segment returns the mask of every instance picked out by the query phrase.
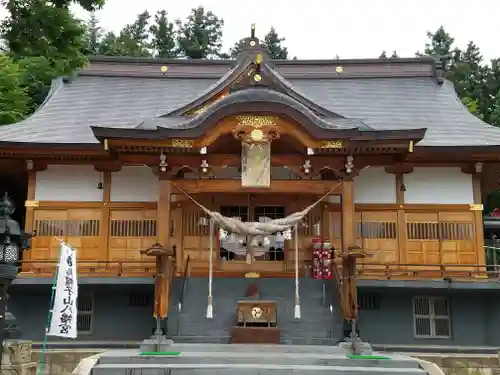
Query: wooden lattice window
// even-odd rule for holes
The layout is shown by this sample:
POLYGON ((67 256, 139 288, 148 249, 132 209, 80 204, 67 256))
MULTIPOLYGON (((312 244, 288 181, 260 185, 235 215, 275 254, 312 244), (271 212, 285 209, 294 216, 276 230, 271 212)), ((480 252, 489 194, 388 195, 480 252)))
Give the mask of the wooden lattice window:
POLYGON ((155 237, 157 234, 157 223, 156 219, 115 219, 111 220, 110 231, 112 237, 155 237))
POLYGON ((260 217, 265 217, 269 218, 273 220, 275 219, 284 218, 285 216, 285 207, 283 206, 258 206, 256 207, 255 208, 255 218, 256 222, 260 217))
POLYGON ((221 206, 220 209, 220 213, 225 216, 234 218, 235 217, 239 218, 241 221, 246 222, 249 220, 248 213, 248 207, 246 206, 221 206))
POLYGON ((136 292, 132 293, 129 293, 129 305, 134 307, 138 307, 149 306, 151 303, 151 294, 149 293, 145 293, 136 292))
POLYGON ((368 293, 359 293, 357 297, 358 305, 359 309, 362 310, 379 310, 380 308, 380 299, 378 294, 368 293))
POLYGON ((77 312, 78 310, 77 319, 77 330, 78 334, 91 334, 92 330, 94 310, 94 293, 79 293, 77 300, 77 312))
POLYGON ((44 219, 42 220, 35 220, 35 227, 37 236, 56 236, 60 237, 73 236, 77 237, 100 236, 100 220, 56 220, 44 219))
POLYGON ((413 297, 414 334, 416 338, 451 338, 451 325, 449 300, 444 297, 436 297, 413 297))
POLYGON ((358 238, 369 239, 397 239, 397 227, 395 222, 356 222, 356 234, 358 238))
POLYGON ((472 223, 452 222, 407 222, 407 238, 410 240, 431 240, 440 241, 447 240, 451 241, 464 240, 468 241, 473 240, 473 227, 472 223))

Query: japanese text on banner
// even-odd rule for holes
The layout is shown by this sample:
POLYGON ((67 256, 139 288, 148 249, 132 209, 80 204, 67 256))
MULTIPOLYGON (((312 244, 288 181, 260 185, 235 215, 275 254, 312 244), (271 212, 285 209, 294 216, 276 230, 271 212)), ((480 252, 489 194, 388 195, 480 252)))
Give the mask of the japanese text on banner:
POLYGON ((56 285, 53 308, 48 335, 69 338, 77 338, 77 305, 78 287, 77 278, 76 255, 76 251, 65 243, 61 243, 60 258, 58 268, 56 285))

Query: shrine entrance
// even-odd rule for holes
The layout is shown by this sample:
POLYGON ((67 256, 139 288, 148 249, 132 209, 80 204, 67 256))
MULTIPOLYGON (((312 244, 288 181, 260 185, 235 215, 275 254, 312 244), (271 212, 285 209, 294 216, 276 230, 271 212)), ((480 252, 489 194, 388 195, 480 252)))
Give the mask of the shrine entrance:
MULTIPOLYGON (((295 248, 292 230, 252 238, 221 230, 217 225, 213 240, 213 259, 214 269, 219 272, 266 272, 293 273, 295 269, 295 248), (248 245, 252 246, 254 259, 248 261, 248 245)), ((316 195, 287 193, 273 194, 254 193, 250 194, 232 193, 208 193, 194 195, 199 202, 229 218, 235 218, 244 222, 265 222, 277 219, 281 219, 310 205, 320 197, 316 195)), ((202 210, 189 200, 182 200, 173 205, 172 214, 172 240, 182 254, 180 264, 184 264, 189 256, 191 272, 206 274, 210 254, 208 221, 202 210)), ((309 274, 312 262, 312 247, 313 239, 318 236, 329 237, 327 230, 329 226, 328 203, 317 206, 307 215, 299 226, 298 235, 300 273, 309 274)))

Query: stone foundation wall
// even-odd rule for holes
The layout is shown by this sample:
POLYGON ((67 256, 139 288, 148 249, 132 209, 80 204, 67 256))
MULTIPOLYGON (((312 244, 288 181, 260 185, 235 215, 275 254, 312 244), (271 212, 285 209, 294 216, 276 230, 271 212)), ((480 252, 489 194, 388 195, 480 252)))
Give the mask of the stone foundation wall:
MULTIPOLYGON (((90 349, 78 349, 55 349, 47 350, 45 354, 45 362, 43 374, 36 374, 39 375, 70 375, 82 358, 88 357, 95 354, 102 352, 106 350, 90 349)), ((38 363, 41 358, 41 350, 33 350, 32 355, 32 360, 38 363)))
MULTIPOLYGON (((500 375, 500 362, 498 356, 490 355, 443 354, 434 354, 406 353, 409 355, 428 361, 433 362, 442 368, 447 375, 500 375)), ((47 350, 45 358, 46 362, 43 375, 69 375, 79 362, 83 358, 106 351, 97 349, 56 349, 52 350, 47 350)), ((38 362, 41 357, 41 352, 33 349, 32 360, 38 362)))
POLYGON ((446 375, 500 375, 500 365, 499 356, 489 355, 445 354, 408 354, 418 358, 435 363, 442 368, 446 375))

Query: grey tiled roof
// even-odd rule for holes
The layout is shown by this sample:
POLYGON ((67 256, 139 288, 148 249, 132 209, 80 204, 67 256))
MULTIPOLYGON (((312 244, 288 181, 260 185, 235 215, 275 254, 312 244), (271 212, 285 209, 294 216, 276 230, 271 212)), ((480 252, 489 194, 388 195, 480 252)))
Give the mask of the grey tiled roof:
MULTIPOLYGON (((387 130, 428 128, 425 138, 419 145, 434 146, 463 146, 500 145, 500 129, 489 126, 472 115, 460 103, 451 84, 447 81, 441 86, 431 77, 395 77, 391 78, 319 79, 290 79, 289 83, 301 93, 326 108, 348 119, 357 119, 375 130, 387 130)), ((215 83, 216 79, 205 79, 122 77, 79 76, 70 83, 57 82, 51 96, 41 108, 29 118, 17 124, 0 127, 0 141, 9 142, 61 143, 97 143, 89 126, 131 128, 172 111, 190 102, 215 83)), ((179 126, 168 121, 162 121, 161 126, 179 126)))

